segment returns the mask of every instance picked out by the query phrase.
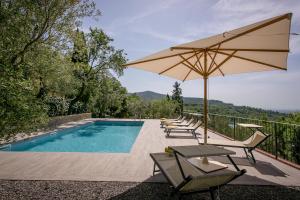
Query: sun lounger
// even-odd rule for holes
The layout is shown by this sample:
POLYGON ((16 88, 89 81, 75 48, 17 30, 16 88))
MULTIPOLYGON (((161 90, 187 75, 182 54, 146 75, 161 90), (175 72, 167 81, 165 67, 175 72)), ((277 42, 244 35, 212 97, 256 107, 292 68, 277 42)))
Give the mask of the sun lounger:
POLYGON ((177 194, 180 198, 181 195, 186 195, 191 193, 206 192, 210 192, 212 200, 215 198, 215 191, 219 189, 219 187, 225 185, 240 176, 244 174, 247 170, 236 171, 232 171, 227 169, 223 170, 216 171, 208 174, 199 170, 189 162, 185 159, 179 156, 178 158, 182 168, 184 175, 182 174, 176 161, 175 156, 171 156, 166 153, 152 153, 150 155, 154 162, 153 176, 157 172, 161 172, 165 176, 167 180, 174 190, 171 195, 177 194), (158 169, 155 169, 157 165, 158 169))
POLYGON ((164 122, 178 123, 183 123, 186 118, 186 116, 184 116, 179 120, 167 120, 164 122))
POLYGON ((165 127, 166 136, 169 137, 172 130, 173 131, 182 131, 191 132, 194 137, 196 138, 196 132, 195 134, 196 129, 200 127, 202 125, 202 121, 198 120, 200 121, 198 121, 193 125, 192 125, 185 127, 181 126, 171 125, 165 127))
POLYGON ((192 117, 189 121, 183 122, 179 124, 178 123, 168 124, 169 125, 181 126, 185 126, 185 127, 189 126, 193 123, 194 119, 192 117))
POLYGON ((193 123, 194 119, 192 117, 190 120, 182 122, 182 123, 167 122, 164 122, 164 125, 167 126, 189 126, 193 123))
POLYGON ((178 124, 183 123, 186 118, 186 116, 184 116, 179 120, 161 120, 161 127, 165 126, 163 125, 172 124, 178 124))
POLYGON ((164 118, 160 118, 161 121, 168 120, 172 120, 177 121, 183 118, 183 116, 180 116, 176 119, 170 119, 164 118))
MULTIPOLYGON (((256 132, 247 139, 243 141, 236 141, 224 140, 210 139, 207 141, 207 145, 208 144, 219 146, 230 147, 239 148, 243 148, 247 158, 255 163, 256 161, 254 156, 252 152, 255 148, 265 141, 270 135, 265 134, 262 132, 258 130, 256 132)), ((198 141, 200 144, 204 144, 204 140, 202 139, 198 141)))

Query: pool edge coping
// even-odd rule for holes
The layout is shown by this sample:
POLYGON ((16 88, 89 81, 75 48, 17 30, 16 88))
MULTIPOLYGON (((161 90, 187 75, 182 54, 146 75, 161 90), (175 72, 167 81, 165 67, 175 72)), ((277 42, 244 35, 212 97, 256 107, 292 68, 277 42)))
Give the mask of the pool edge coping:
MULTIPOLYGON (((114 118, 86 118, 88 119, 83 119, 78 121, 70 122, 65 123, 60 125, 54 129, 50 130, 41 131, 28 133, 24 138, 23 138, 19 136, 16 140, 9 142, 0 144, 0 149, 3 147, 8 146, 22 142, 32 139, 46 136, 52 134, 53 132, 65 130, 78 127, 79 126, 85 125, 98 121, 121 121, 128 122, 132 121, 139 122, 144 122, 144 120, 140 119, 132 119, 114 118)), ((12 152, 10 151, 6 151, 0 150, 0 152, 12 152)), ((141 128, 141 130, 143 126, 142 124, 141 128)))

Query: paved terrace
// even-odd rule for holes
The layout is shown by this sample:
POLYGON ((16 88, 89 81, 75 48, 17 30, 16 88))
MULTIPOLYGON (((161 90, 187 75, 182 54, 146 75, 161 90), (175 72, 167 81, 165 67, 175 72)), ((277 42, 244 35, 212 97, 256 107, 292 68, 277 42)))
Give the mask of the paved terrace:
MULTIPOLYGON (((172 138, 166 138, 162 128, 161 130, 159 120, 144 120, 145 122, 132 148, 130 153, 74 153, 62 152, 58 153, 52 152, 47 153, 41 152, 34 153, 32 152, 0 152, 0 179, 17 180, 68 180, 91 181, 115 181, 138 182, 164 182, 165 180, 161 174, 156 175, 152 178, 153 163, 148 153, 157 152, 162 152, 166 146, 177 145, 196 145, 197 141, 190 134, 182 133, 174 133, 172 138)), ((257 165, 252 165, 245 158, 241 158, 245 155, 241 149, 231 149, 237 152, 234 159, 241 169, 247 169, 247 174, 235 180, 232 184, 261 185, 273 185, 300 186, 300 171, 257 152, 253 152, 257 160, 257 165)), ((66 124, 60 128, 64 128, 92 121, 96 119, 91 119, 73 123, 66 124)), ((210 132, 208 137, 212 138, 225 139, 215 134, 210 132)), ((197 131, 199 138, 203 137, 203 131, 200 127, 197 131)), ((228 163, 227 159, 218 157, 214 159, 228 163)), ((229 168, 233 168, 233 166, 228 164, 229 168)))

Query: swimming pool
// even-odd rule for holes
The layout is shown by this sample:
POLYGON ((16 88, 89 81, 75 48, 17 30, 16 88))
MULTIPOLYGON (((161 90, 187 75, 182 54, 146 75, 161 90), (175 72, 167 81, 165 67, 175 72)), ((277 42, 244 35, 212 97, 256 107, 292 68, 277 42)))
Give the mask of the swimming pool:
POLYGON ((129 153, 138 135, 143 124, 143 121, 96 121, 88 124, 62 130, 48 134, 23 141, 11 144, 9 148, 2 149, 8 151, 15 151, 38 152, 99 152, 122 153, 129 153))

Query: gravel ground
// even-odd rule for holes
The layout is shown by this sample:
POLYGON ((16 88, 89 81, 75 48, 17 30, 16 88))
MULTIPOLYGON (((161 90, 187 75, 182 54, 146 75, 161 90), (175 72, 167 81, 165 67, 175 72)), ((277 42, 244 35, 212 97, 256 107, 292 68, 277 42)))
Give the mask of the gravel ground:
MULTIPOLYGON (((175 197, 169 197, 170 192, 172 191, 168 184, 150 183, 115 182, 94 182, 72 181, 16 181, 0 180, 0 199, 6 200, 15 199, 20 199, 24 200, 29 199, 80 199, 84 200, 95 199, 127 200, 132 199, 144 200, 157 199, 175 199, 175 197)), ((220 198, 223 200, 234 200, 232 199, 246 200, 250 199, 257 200, 266 200, 270 199, 274 200, 291 199, 300 199, 300 187, 268 186, 255 186, 233 185, 228 185, 220 189, 220 198)), ((181 199, 210 199, 209 193, 204 193, 200 194, 196 194, 185 196, 181 199)))

